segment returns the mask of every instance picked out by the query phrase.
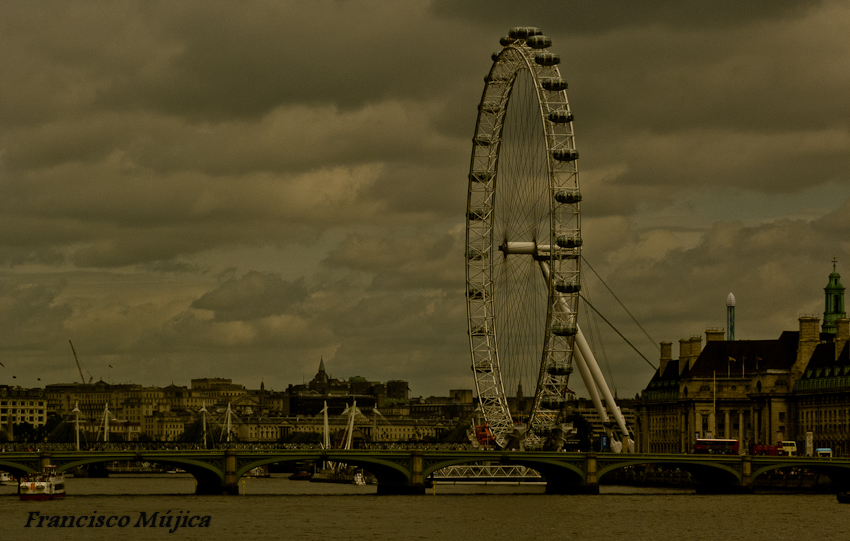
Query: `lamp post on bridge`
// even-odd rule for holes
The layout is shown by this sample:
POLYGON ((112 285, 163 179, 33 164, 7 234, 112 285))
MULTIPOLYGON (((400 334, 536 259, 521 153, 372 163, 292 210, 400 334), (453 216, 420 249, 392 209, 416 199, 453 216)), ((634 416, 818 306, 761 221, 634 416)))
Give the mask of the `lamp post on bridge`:
POLYGON ((79 431, 79 416, 81 412, 78 407, 78 404, 75 400, 75 407, 72 411, 75 415, 75 421, 76 443, 76 450, 78 451, 80 450, 79 431))

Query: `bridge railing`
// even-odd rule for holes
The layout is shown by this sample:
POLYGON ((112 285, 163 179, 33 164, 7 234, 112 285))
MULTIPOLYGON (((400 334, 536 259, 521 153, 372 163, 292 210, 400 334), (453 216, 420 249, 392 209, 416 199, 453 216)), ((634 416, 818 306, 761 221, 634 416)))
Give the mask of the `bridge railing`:
MULTIPOLYGON (((80 451, 106 451, 110 452, 131 451, 210 450, 232 449, 241 450, 320 450, 322 445, 309 443, 249 442, 219 442, 205 446, 195 443, 161 442, 97 442, 80 445, 80 451)), ((369 443, 358 446, 359 450, 433 450, 444 451, 448 450, 467 451, 477 450, 470 444, 442 443, 417 443, 413 442, 395 443, 385 443, 369 443)), ((75 443, 2 443, 0 447, 1 452, 77 451, 75 443)))

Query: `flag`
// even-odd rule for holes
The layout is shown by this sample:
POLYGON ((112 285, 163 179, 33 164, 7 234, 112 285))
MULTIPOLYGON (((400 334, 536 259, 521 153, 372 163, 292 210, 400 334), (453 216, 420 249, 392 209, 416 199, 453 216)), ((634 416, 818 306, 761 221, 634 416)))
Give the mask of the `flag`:
POLYGON ((107 365, 110 367, 108 368, 113 368, 113 366, 111 365, 107 365))
POLYGON ((5 367, 2 362, 0 362, 0 366, 5 367))

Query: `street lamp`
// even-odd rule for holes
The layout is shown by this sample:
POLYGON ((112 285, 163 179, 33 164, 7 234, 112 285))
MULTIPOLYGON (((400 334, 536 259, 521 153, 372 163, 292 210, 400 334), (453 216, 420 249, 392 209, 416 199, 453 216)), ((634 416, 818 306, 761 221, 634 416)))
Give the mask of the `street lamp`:
POLYGON ((75 407, 71 413, 75 414, 75 421, 76 443, 76 450, 78 451, 80 450, 79 439, 79 416, 82 412, 79 410, 77 401, 75 401, 75 407))

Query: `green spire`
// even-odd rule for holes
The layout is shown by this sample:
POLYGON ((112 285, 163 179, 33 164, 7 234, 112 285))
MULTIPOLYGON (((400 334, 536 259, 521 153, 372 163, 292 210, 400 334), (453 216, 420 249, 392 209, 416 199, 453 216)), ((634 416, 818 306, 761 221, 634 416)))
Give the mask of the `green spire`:
POLYGON ((837 259, 833 256, 833 271, 829 276, 829 281, 827 285, 824 289, 825 293, 825 305, 824 318, 822 327, 823 333, 836 334, 836 320, 842 318, 846 317, 844 306, 844 293, 845 289, 840 282, 840 276, 836 269, 837 259))

